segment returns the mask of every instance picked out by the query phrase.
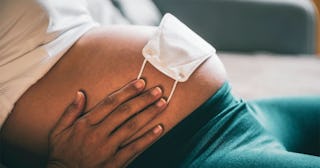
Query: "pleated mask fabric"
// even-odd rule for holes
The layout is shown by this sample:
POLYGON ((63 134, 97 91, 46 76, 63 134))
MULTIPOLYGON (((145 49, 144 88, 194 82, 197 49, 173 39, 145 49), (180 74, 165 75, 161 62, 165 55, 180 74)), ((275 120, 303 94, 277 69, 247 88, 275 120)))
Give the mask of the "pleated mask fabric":
POLYGON ((170 101, 176 86, 178 82, 183 82, 187 81, 194 71, 207 59, 211 56, 216 54, 216 50, 211 45, 190 29, 184 24, 171 14, 165 14, 161 21, 159 26, 155 33, 148 42, 143 49, 142 53, 145 58, 142 66, 138 76, 138 80, 141 76, 145 65, 148 62, 154 66, 158 70, 169 77, 175 80, 173 87, 167 101, 170 101))

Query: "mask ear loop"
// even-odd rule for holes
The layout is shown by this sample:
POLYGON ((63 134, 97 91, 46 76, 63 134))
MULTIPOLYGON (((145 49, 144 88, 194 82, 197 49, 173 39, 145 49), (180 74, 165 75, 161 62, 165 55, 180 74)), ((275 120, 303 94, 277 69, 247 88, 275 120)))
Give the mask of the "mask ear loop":
POLYGON ((178 82, 176 79, 172 88, 169 96, 167 100, 168 103, 171 99, 175 90, 178 83, 178 82))
MULTIPOLYGON (((178 83, 178 80, 175 80, 175 81, 172 88, 168 98, 167 101, 168 104, 171 99, 173 95, 175 90, 178 83)), ((147 62, 147 59, 144 59, 144 61, 142 65, 139 73, 137 79, 140 79, 142 75, 144 69, 147 62)))
POLYGON ((142 75, 144 69, 147 62, 147 58, 146 60, 145 58, 139 73, 137 79, 140 79, 142 75))

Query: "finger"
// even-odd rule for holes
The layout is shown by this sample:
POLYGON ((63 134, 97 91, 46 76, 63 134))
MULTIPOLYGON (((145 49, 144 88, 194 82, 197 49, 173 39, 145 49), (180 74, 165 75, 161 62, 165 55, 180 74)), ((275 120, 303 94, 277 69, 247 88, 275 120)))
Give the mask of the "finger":
POLYGON ((143 79, 139 79, 131 82, 115 92, 109 95, 91 110, 86 114, 86 118, 87 118, 90 124, 97 124, 100 122, 110 113, 118 106, 128 100, 142 92, 145 86, 145 82, 143 79))
POLYGON ((56 135, 62 132, 66 129, 73 125, 73 124, 77 118, 82 112, 84 110, 85 102, 86 100, 83 92, 79 91, 77 91, 74 101, 68 106, 58 121, 56 125, 53 130, 52 134, 55 135, 56 135))
POLYGON ((99 126, 99 130, 103 131, 107 134, 114 132, 116 128, 120 127, 124 122, 132 116, 139 112, 147 107, 152 104, 162 96, 162 92, 160 88, 158 87, 154 87, 156 88, 151 89, 139 96, 134 98, 127 102, 123 104, 122 104, 117 108, 107 117, 101 122, 99 126))
POLYGON ((121 145, 125 145, 125 141, 131 138, 131 136, 132 136, 142 128, 151 121, 160 113, 165 109, 166 105, 166 101, 162 98, 151 106, 144 110, 140 113, 135 116, 126 122, 119 128, 110 136, 111 142, 114 137, 117 140, 114 140, 121 143, 121 145))
POLYGON ((124 167, 130 163, 132 161, 140 154, 146 149, 160 137, 164 130, 162 125, 157 125, 152 129, 150 130, 145 134, 136 140, 118 151, 115 156, 115 163, 116 163, 118 167, 124 167))

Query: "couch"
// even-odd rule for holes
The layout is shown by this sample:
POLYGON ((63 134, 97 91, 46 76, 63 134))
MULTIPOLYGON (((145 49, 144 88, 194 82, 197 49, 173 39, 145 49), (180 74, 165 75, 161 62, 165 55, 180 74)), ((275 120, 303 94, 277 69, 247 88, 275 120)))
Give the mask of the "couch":
POLYGON ((209 41, 219 50, 248 52, 255 51, 264 51, 287 54, 313 54, 316 49, 316 10, 313 4, 312 0, 155 0, 155 2, 160 9, 162 13, 170 12, 177 16, 190 27, 209 41))
POLYGON ((312 0, 202 0, 154 0, 162 13, 168 12, 172 13, 216 47, 229 75, 229 79, 233 85, 235 93, 244 98, 248 99, 277 96, 284 96, 320 94, 320 60, 315 55, 317 43, 317 36, 318 12, 312 0), (255 88, 255 92, 251 92, 251 88, 255 88))

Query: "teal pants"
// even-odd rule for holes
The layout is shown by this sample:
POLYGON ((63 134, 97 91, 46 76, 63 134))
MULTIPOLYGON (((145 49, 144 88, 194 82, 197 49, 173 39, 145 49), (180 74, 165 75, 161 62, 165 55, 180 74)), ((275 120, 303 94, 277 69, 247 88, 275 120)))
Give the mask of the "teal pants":
POLYGON ((320 96, 293 98, 282 98, 259 100, 246 102, 233 96, 230 92, 231 88, 227 81, 216 93, 195 111, 134 161, 129 167, 194 167, 235 168, 239 167, 250 168, 275 168, 279 167, 284 168, 320 168, 320 127, 320 96))
POLYGON ((248 104, 261 124, 265 127, 265 129, 274 135, 285 147, 288 151, 308 154, 320 156, 320 96, 306 96, 304 97, 290 97, 267 99, 257 100, 249 102, 248 104))

